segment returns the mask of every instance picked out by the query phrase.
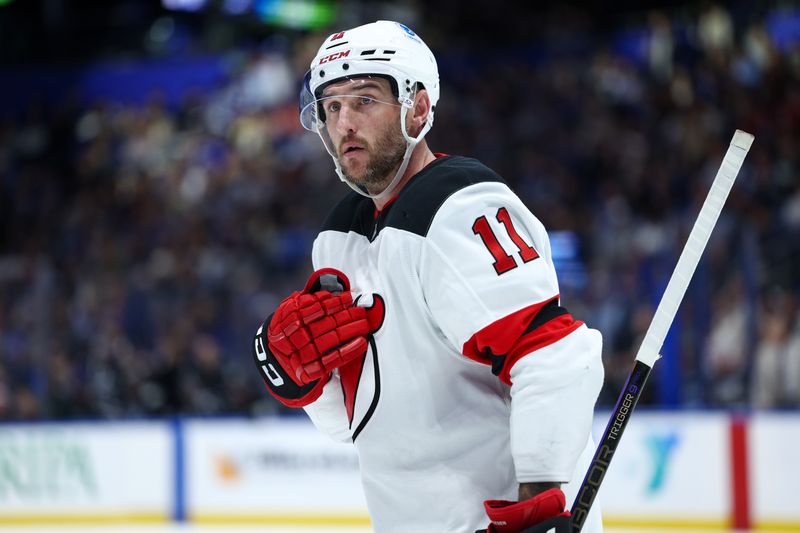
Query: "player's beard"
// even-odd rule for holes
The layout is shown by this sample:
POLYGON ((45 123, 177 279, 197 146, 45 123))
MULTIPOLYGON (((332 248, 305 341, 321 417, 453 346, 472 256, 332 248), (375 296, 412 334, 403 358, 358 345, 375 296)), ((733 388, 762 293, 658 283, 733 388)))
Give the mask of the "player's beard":
POLYGON ((369 155, 363 172, 359 175, 355 174, 342 165, 342 171, 347 179, 353 184, 366 189, 371 194, 377 194, 383 191, 391 182, 404 157, 407 146, 405 139, 398 128, 390 127, 385 130, 384 134, 377 138, 373 147, 365 143, 365 148, 369 155))

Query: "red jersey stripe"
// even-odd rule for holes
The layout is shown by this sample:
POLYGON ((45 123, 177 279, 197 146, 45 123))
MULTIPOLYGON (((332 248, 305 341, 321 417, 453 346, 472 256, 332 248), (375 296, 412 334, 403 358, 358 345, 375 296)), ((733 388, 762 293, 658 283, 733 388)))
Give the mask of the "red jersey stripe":
POLYGON ((568 335, 584 323, 576 320, 569 313, 565 313, 545 322, 534 330, 526 333, 528 327, 542 309, 552 302, 557 301, 559 295, 552 298, 521 309, 490 324, 473 335, 463 346, 462 352, 466 357, 481 363, 495 366, 499 357, 502 363, 498 376, 504 383, 511 384, 509 374, 513 364, 521 358, 539 349, 554 343, 568 335))
POLYGON ((537 329, 521 338, 515 345, 513 350, 509 354, 506 360, 501 373, 498 377, 505 383, 511 385, 510 375, 510 371, 514 364, 521 358, 558 341, 571 333, 581 326, 583 322, 573 318, 571 314, 564 314, 547 322, 537 329))

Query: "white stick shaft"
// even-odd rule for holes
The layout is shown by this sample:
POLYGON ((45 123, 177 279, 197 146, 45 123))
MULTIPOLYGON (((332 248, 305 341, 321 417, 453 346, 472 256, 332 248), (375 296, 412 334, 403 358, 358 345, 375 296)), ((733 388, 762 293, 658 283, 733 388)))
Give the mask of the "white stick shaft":
POLYGON ((659 357, 659 352, 710 236, 733 184, 754 139, 753 135, 740 130, 736 130, 709 192, 674 270, 637 354, 636 359, 652 367, 659 357))

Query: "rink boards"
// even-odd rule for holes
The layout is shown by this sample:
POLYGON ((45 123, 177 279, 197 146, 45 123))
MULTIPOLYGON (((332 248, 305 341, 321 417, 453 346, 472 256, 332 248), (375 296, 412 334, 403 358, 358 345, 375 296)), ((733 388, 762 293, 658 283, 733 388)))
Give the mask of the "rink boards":
MULTIPOLYGON (((365 525, 369 523, 359 481, 357 459, 351 446, 334 443, 318 434, 305 418, 286 419, 187 419, 111 422, 0 424, 0 525, 29 523, 139 523, 181 521, 212 524, 241 523, 316 525, 365 525)), ((800 531, 800 513, 795 491, 800 465, 793 447, 800 441, 800 414, 759 413, 743 418, 725 413, 640 411, 631 419, 599 495, 606 525, 645 527, 675 527, 725 529, 732 527, 800 531)), ((597 413, 595 432, 601 433, 608 415, 597 413)))

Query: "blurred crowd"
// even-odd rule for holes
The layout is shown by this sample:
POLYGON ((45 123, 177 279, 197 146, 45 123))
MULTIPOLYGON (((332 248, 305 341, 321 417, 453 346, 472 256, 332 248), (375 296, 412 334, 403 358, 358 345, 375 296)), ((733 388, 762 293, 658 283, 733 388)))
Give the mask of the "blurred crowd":
MULTIPOLYGON (((713 3, 679 17, 661 11, 643 14, 638 32, 609 34, 587 31, 581 18, 567 19, 549 38, 529 47, 485 47, 475 53, 431 23, 417 28, 439 57, 443 91, 429 143, 434 151, 475 156, 500 173, 551 231, 576 235, 585 277, 562 281, 562 304, 603 334, 607 378, 600 402, 613 403, 631 367, 639 343, 736 127, 754 133, 756 140, 686 296, 665 349, 665 373, 656 368, 644 402, 660 406, 800 408, 800 39, 779 39, 769 30, 774 11, 744 17, 713 3)), ((332 204, 349 190, 340 183, 318 138, 298 126, 296 86, 323 35, 305 35, 284 48, 251 50, 223 86, 186 95, 181 104, 173 107, 156 91, 141 105, 123 105, 111 99, 84 104, 72 98, 29 105, 0 121, 0 420, 234 413, 256 415, 285 412, 268 396, 250 357, 252 333, 285 295, 301 286, 310 271, 310 248, 318 228, 332 204)))

